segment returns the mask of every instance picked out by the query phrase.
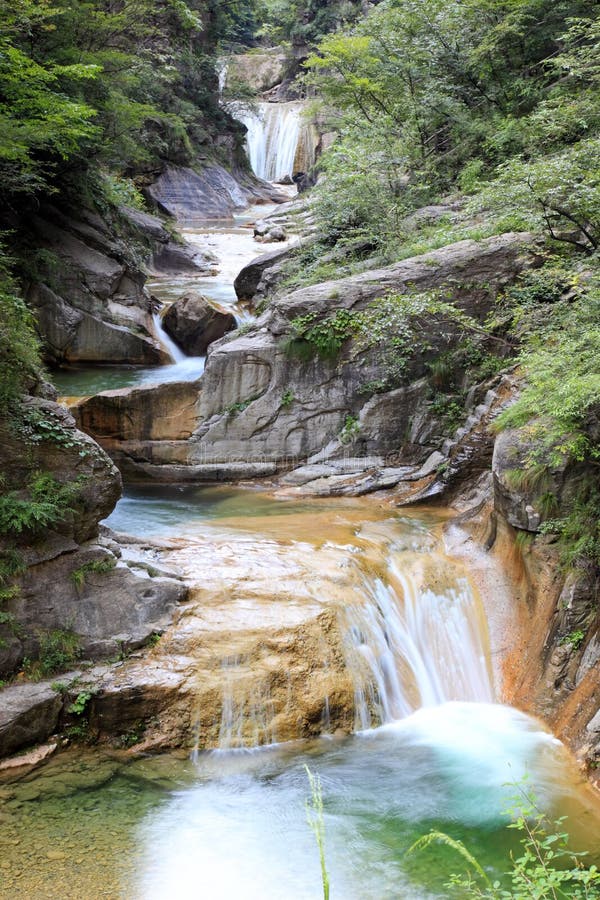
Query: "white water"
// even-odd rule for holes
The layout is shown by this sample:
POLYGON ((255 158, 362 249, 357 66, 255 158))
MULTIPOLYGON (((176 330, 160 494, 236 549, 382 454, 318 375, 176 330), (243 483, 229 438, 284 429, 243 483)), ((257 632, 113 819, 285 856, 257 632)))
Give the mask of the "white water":
POLYGON ((409 570, 402 571, 401 558, 398 554, 389 561, 386 577, 364 577, 365 602, 347 605, 342 617, 346 622, 346 662, 355 682, 355 728, 359 730, 405 718, 420 708, 436 706, 453 700, 492 703, 494 699, 487 648, 487 634, 484 615, 466 580, 461 578, 453 585, 437 591, 421 584, 409 570))
POLYGON ((303 106, 302 102, 292 101, 284 103, 259 103, 256 113, 234 106, 230 111, 247 126, 247 151, 251 166, 255 174, 266 181, 279 182, 288 180, 300 170, 295 165, 299 154, 304 172, 314 160, 314 149, 310 126, 303 123, 301 114, 303 106))
POLYGON ((164 329, 161 316, 158 312, 153 315, 154 323, 159 340, 171 357, 173 363, 179 363, 185 360, 187 356, 172 339, 164 329))
POLYGON ((195 900, 200 896, 220 900, 316 900, 322 896, 317 849, 306 822, 305 805, 308 789, 304 763, 321 776, 325 798, 325 850, 333 897, 348 900, 440 900, 448 895, 439 887, 448 871, 464 869, 459 858, 437 864, 436 851, 415 860, 405 854, 410 844, 434 824, 464 839, 481 862, 497 866, 506 850, 506 811, 524 774, 530 775, 540 807, 545 808, 564 793, 566 762, 561 744, 526 715, 504 706, 472 703, 450 703, 417 713, 400 722, 339 742, 326 740, 306 754, 284 748, 243 754, 219 754, 201 758, 198 785, 176 793, 139 830, 145 850, 132 896, 141 900, 195 900))

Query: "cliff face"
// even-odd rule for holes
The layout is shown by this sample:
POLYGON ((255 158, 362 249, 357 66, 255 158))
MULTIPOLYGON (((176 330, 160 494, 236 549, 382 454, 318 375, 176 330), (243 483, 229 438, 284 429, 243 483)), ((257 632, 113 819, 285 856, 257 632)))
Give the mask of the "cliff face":
MULTIPOLYGON (((592 781, 597 783, 600 758, 600 577, 593 562, 565 565, 564 549, 556 535, 549 533, 547 495, 553 492, 552 518, 559 519, 570 514, 584 480, 595 476, 577 463, 549 470, 545 481, 532 485, 514 475, 519 472, 524 453, 531 448, 531 439, 526 429, 506 431, 495 438, 492 465, 485 475, 464 469, 459 489, 448 499, 462 513, 459 520, 479 546, 483 546, 506 576, 512 600, 509 623, 498 641, 504 700, 543 719, 572 750, 592 781)), ((488 586, 488 606, 493 609, 497 598, 493 585, 488 586)))

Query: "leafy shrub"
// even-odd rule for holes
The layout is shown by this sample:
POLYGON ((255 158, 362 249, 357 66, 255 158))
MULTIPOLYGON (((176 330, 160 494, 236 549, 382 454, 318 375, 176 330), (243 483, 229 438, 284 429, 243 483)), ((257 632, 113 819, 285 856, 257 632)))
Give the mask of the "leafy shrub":
POLYGON ((0 497, 0 534, 17 537, 23 535, 36 536, 46 529, 57 527, 73 509, 74 502, 79 492, 80 485, 78 481, 61 485, 47 473, 39 473, 32 478, 25 491, 11 491, 0 497))
POLYGON ((38 635, 39 647, 37 659, 28 659, 24 661, 24 669, 27 675, 35 681, 69 669, 77 663, 82 654, 79 636, 71 631, 60 629, 56 629, 48 631, 40 631, 38 635))

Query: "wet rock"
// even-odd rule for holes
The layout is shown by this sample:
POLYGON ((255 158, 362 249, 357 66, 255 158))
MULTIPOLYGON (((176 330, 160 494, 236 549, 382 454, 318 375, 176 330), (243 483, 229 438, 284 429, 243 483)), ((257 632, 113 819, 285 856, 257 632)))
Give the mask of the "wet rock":
POLYGON ((194 356, 204 355, 209 345, 236 328, 235 315, 215 302, 209 300, 199 293, 191 292, 179 298, 171 304, 163 318, 163 328, 187 354, 194 356))
POLYGON ((62 697, 47 684, 22 684, 5 688, 0 695, 0 756, 6 756, 25 746, 43 741, 56 730, 62 703, 62 697))
POLYGON ((179 274, 185 272, 192 272, 198 274, 209 274, 213 272, 218 262, 217 257, 207 249, 196 248, 191 245, 182 245, 171 241, 154 252, 151 263, 152 271, 157 274, 179 274))

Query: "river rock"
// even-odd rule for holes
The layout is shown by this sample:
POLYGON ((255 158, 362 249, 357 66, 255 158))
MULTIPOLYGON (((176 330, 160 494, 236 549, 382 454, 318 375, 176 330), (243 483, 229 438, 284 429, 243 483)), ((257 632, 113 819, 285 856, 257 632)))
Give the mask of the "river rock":
POLYGON ((171 304, 163 318, 163 328, 187 354, 193 356, 205 355, 208 345, 236 328, 235 316, 228 310, 198 293, 192 292, 179 298, 171 304))
POLYGON ((287 239, 287 235, 284 229, 278 225, 270 227, 266 234, 262 238, 263 243, 269 243, 282 242, 287 239))

